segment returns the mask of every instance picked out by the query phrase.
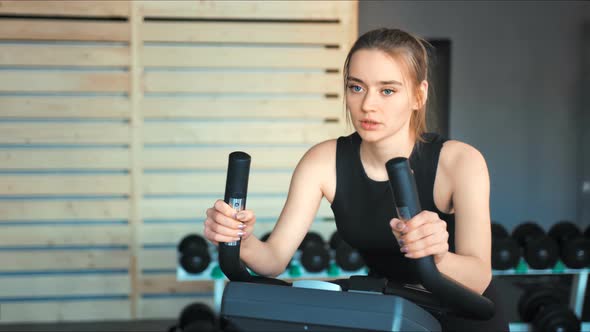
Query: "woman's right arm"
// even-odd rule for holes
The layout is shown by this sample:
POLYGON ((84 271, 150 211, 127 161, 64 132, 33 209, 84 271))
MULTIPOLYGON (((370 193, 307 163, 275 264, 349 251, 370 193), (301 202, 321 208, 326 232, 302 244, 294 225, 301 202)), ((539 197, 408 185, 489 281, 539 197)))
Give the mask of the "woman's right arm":
POLYGON ((244 232, 241 243, 240 254, 242 261, 257 274, 265 276, 277 276, 283 272, 309 229, 315 217, 321 201, 327 190, 335 190, 335 166, 336 140, 331 140, 319 144, 309 149, 299 162, 293 173, 287 199, 279 218, 268 240, 263 242, 251 235, 256 218, 252 210, 243 210, 236 219, 235 210, 222 201, 217 201, 213 208, 207 210, 204 235, 212 242, 224 242, 235 241, 239 232, 244 232), (246 226, 243 230, 238 227, 242 223, 246 226))

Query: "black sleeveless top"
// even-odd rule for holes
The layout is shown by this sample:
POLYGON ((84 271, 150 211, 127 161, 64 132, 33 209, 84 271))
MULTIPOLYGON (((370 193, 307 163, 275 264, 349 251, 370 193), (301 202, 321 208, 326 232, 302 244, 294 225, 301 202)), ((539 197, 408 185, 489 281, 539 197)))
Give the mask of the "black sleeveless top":
MULTIPOLYGON (((347 137, 340 137, 337 142, 336 166, 337 176, 336 193, 331 207, 335 217, 337 229, 343 240, 359 251, 373 275, 377 275, 403 283, 419 283, 417 277, 409 267, 408 259, 404 257, 389 225, 389 221, 397 215, 394 207, 392 194, 388 181, 375 181, 369 178, 365 172, 360 157, 360 147, 361 139, 357 132, 347 137)), ((424 134, 425 143, 417 142, 410 156, 409 161, 415 177, 422 210, 437 212, 441 218, 447 223, 450 251, 454 253, 454 216, 443 213, 436 208, 433 197, 434 181, 436 174, 439 154, 443 144, 446 140, 435 134, 424 134)))
MULTIPOLYGON (((334 214, 338 232, 343 240, 359 251, 369 269, 369 274, 386 278, 394 282, 414 284, 419 283, 418 278, 409 264, 410 260, 403 255, 389 225, 390 220, 397 216, 393 202, 393 198, 388 181, 374 181, 368 177, 361 162, 360 151, 361 137, 355 132, 348 137, 338 137, 336 156, 336 193, 331 207, 334 214)), ((446 139, 436 134, 428 133, 423 135, 425 142, 417 141, 409 158, 410 166, 413 170, 422 209, 438 213, 439 217, 446 222, 449 235, 449 251, 454 252, 455 219, 453 214, 446 214, 438 210, 434 202, 433 190, 440 152, 446 139)), ((440 318, 444 331, 460 330, 469 331, 508 331, 508 324, 492 282, 483 294, 496 303, 496 315, 490 321, 476 321, 451 317, 440 318)))

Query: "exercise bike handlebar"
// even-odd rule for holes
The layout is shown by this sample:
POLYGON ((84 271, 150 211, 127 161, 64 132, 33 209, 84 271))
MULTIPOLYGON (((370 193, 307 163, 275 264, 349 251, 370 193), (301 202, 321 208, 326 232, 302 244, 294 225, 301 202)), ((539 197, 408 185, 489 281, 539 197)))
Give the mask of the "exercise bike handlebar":
MULTIPOLYGON (((233 208, 238 211, 245 209, 251 160, 251 156, 244 152, 236 151, 229 155, 224 201, 233 208)), ((218 252, 218 260, 220 268, 230 281, 235 281, 256 282, 261 283, 283 285, 288 285, 288 283, 278 279, 251 275, 243 264, 240 259, 240 245, 241 241, 234 241, 236 242, 219 243, 218 252)))
MULTIPOLYGON (((452 279, 448 278, 440 273, 435 264, 432 256, 427 256, 422 258, 413 260, 414 267, 416 270, 423 286, 445 305, 452 308, 463 316, 471 318, 484 320, 489 319, 494 315, 495 310, 494 303, 487 298, 465 287, 452 279)), ((389 160, 386 164, 390 185, 392 190, 395 207, 399 218, 403 220, 408 220, 421 212, 421 209, 414 178, 411 172, 410 166, 407 158, 400 157, 389 160)))
MULTIPOLYGON (((224 199, 226 203, 238 211, 245 210, 251 158, 247 153, 239 151, 230 153, 229 157, 224 199)), ((240 245, 241 241, 234 241, 236 242, 219 243, 218 254, 218 259, 220 267, 224 274, 232 281, 251 281, 251 275, 243 264, 240 259, 240 245)))
MULTIPOLYGON (((414 260, 415 267, 424 287, 444 304, 463 316, 478 319, 490 319, 494 313, 494 303, 488 299, 472 291, 453 280, 442 275, 437 269, 432 256, 414 260)), ((394 158, 386 163, 387 170, 397 212, 400 219, 410 219, 421 211, 417 193, 415 181, 406 158, 394 158)), ((227 203, 238 211, 245 208, 251 157, 247 154, 239 151, 230 153, 229 158, 224 200, 227 203)), ((288 284, 282 280, 251 275, 240 260, 240 241, 219 244, 219 265, 224 274, 232 281, 259 282, 275 284, 288 284)))

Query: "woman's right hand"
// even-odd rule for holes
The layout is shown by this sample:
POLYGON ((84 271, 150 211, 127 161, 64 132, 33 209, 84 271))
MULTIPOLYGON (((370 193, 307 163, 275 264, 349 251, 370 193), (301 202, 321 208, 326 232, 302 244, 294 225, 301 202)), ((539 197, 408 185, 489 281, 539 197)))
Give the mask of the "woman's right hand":
POLYGON ((212 208, 207 209, 206 214, 207 217, 204 223, 204 236, 210 241, 216 245, 220 242, 232 242, 247 239, 252 233, 256 218, 252 210, 243 210, 238 212, 222 200, 217 200, 212 208))

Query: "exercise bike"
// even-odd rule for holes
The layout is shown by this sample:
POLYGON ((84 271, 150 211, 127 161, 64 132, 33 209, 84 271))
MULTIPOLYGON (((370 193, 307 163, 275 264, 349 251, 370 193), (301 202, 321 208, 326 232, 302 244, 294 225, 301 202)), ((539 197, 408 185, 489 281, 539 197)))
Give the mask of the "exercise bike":
MULTIPOLYGON (((490 319, 494 314, 495 308, 493 302, 441 274, 437 269, 431 256, 413 260, 413 265, 418 273, 422 287, 392 284, 385 279, 365 276, 354 276, 347 280, 344 288, 336 282, 309 280, 301 280, 290 283, 282 280, 252 275, 240 261, 240 241, 219 244, 219 261, 221 269, 230 281, 226 286, 223 293, 220 314, 220 323, 223 331, 432 331, 442 331, 438 318, 447 315, 454 315, 466 318, 484 320, 490 319)), ((393 195, 392 200, 400 219, 408 220, 421 211, 415 183, 407 158, 395 158, 385 163, 393 195)), ((251 157, 247 154, 239 151, 230 153, 224 201, 237 210, 245 209, 251 157)))

